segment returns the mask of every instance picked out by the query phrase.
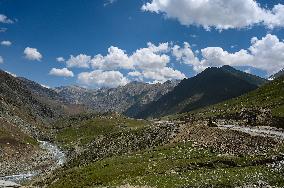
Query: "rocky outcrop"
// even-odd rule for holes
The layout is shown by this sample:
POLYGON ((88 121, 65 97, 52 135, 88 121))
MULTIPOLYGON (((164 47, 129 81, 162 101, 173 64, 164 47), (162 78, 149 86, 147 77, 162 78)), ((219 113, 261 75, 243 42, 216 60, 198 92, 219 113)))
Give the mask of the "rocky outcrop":
POLYGON ((22 186, 13 182, 8 181, 0 180, 0 188, 18 188, 22 186))
POLYGON ((274 74, 269 77, 269 80, 273 80, 278 78, 282 76, 284 76, 284 67, 283 69, 278 72, 279 73, 274 74))
POLYGON ((132 82, 126 85, 115 88, 104 88, 96 90, 89 89, 83 88, 76 86, 71 86, 61 87, 55 88, 55 91, 63 98, 67 101, 72 104, 80 104, 88 106, 93 111, 102 113, 107 112, 119 112, 132 117, 139 113, 139 112, 143 110, 145 105, 157 100, 164 95, 173 89, 179 82, 177 81, 168 81, 164 83, 150 84, 138 82, 132 82))
POLYGON ((220 152, 220 153, 239 156, 244 155, 252 155, 259 154, 264 155, 273 149, 278 147, 282 142, 276 140, 272 138, 261 136, 253 136, 249 134, 238 131, 226 129, 222 129, 209 127, 205 125, 190 125, 188 124, 184 126, 183 125, 175 140, 178 141, 184 141, 188 140, 194 142, 195 145, 211 149, 216 152, 220 152))

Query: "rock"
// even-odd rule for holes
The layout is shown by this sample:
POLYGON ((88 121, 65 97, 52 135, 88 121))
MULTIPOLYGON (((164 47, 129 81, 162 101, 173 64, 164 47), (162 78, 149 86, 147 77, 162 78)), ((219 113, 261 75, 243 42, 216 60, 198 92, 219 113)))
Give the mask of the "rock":
POLYGON ((218 125, 210 119, 207 124, 209 127, 218 127, 218 125))
POLYGON ((22 186, 13 182, 9 181, 0 180, 0 188, 17 188, 22 186))
POLYGON ((116 112, 123 113, 131 117, 136 117, 137 113, 144 109, 145 105, 158 100, 160 97, 173 90, 173 89, 180 81, 168 81, 162 84, 159 83, 155 84, 150 84, 139 82, 132 82, 126 85, 115 88, 103 88, 95 90, 83 88, 76 86, 67 86, 55 88, 55 90, 61 98, 65 99, 68 103, 73 104, 79 104, 84 105, 96 112, 102 113, 109 112, 116 112))

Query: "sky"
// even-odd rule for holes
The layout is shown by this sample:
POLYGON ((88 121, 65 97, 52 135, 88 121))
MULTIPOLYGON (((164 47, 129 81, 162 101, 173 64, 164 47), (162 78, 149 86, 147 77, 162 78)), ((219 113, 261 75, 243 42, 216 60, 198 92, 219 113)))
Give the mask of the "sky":
POLYGON ((284 68, 284 0, 178 0, 47 0, 0 0, 0 68, 14 75, 28 78, 48 87, 55 87, 65 85, 77 85, 90 88, 113 87, 124 85, 132 81, 141 81, 149 83, 165 82, 166 80, 181 79, 194 76, 208 67, 230 65, 236 68, 262 77, 266 77, 284 68))

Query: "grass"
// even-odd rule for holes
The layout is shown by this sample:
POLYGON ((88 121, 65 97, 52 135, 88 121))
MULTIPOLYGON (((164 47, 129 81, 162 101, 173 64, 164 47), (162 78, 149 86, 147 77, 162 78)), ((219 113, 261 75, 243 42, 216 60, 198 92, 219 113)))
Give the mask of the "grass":
POLYGON ((137 120, 128 118, 121 116, 96 116, 89 119, 87 118, 83 120, 69 119, 69 125, 64 128, 58 128, 63 120, 61 120, 53 126, 58 129, 56 136, 56 141, 62 146, 66 148, 72 148, 76 146, 82 146, 87 144, 94 140, 94 139, 100 135, 104 135, 106 134, 118 132, 124 130, 133 130, 142 128, 146 126, 148 122, 144 120, 137 120))
POLYGON ((16 127, 14 127, 4 123, 5 127, 4 125, 0 130, 0 145, 4 144, 5 146, 6 144, 6 140, 8 140, 12 143, 9 144, 25 144, 25 145, 29 144, 34 146, 38 146, 38 144, 37 140, 28 135, 24 133, 19 129, 16 127), (8 125, 11 128, 9 129, 8 130, 8 125))
POLYGON ((172 144, 154 149, 150 149, 127 155, 110 157, 90 164, 86 166, 75 167, 62 172, 56 177, 57 181, 49 185, 52 187, 89 187, 116 186, 128 184, 135 185, 147 185, 153 187, 161 188, 184 187, 206 187, 206 185, 217 187, 227 187, 238 186, 250 183, 256 183, 260 180, 267 182, 272 185, 284 186, 283 171, 274 171, 267 166, 262 164, 257 165, 252 162, 262 159, 262 156, 244 157, 222 156, 205 149, 195 147, 189 142, 181 144, 172 144))
POLYGON ((182 117, 188 115, 193 115, 198 118, 205 118, 217 116, 224 116, 233 115, 240 112, 243 109, 257 109, 255 110, 264 109, 270 109, 272 112, 272 116, 278 118, 284 117, 284 77, 281 77, 264 85, 258 89, 236 98, 214 105, 200 109, 187 113, 173 115, 168 117, 172 119, 182 117))

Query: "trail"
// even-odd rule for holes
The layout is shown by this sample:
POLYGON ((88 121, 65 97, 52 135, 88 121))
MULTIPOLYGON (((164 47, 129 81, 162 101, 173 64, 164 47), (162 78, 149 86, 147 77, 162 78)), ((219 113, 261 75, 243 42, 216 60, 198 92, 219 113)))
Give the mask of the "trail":
POLYGON ((283 129, 279 129, 272 127, 265 126, 253 127, 242 126, 232 125, 218 125, 218 128, 222 129, 226 129, 239 131, 242 132, 247 133, 254 136, 259 136, 275 138, 279 139, 284 140, 284 131, 283 129))

